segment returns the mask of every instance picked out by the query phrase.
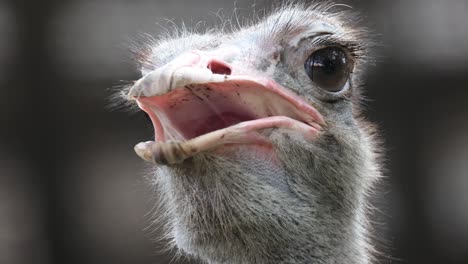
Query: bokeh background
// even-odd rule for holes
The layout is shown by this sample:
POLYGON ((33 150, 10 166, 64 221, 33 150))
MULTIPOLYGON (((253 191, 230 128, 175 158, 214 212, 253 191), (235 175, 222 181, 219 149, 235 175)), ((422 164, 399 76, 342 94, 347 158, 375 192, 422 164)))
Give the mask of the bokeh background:
MULTIPOLYGON (((149 211, 152 207, 152 191, 145 183, 145 166, 133 153, 133 144, 151 138, 152 132, 142 114, 108 109, 112 87, 123 81, 136 80, 139 76, 126 45, 141 33, 158 34, 162 18, 174 19, 178 23, 181 17, 189 26, 206 20, 202 27, 219 23, 218 13, 229 17, 235 7, 240 16, 271 6, 269 1, 257 1, 233 0, 168 1, 156 0, 52 0, 46 1, 0 0, 0 264, 114 263, 143 264, 171 263, 173 253, 160 251, 159 232, 150 227, 149 211)), ((368 117, 380 126, 387 150, 386 180, 374 201, 377 206, 377 242, 386 255, 381 258, 381 263, 468 263, 468 1, 464 0, 360 0, 340 1, 362 12, 364 23, 371 29, 378 43, 378 61, 367 76, 368 117)))

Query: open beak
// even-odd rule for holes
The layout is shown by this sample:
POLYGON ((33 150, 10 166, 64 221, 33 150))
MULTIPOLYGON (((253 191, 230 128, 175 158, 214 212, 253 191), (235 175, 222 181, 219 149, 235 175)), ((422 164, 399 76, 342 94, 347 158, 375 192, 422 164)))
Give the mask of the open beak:
POLYGON ((182 162, 198 153, 208 151, 229 144, 268 144, 266 137, 259 132, 272 128, 282 128, 299 132, 306 140, 314 140, 324 125, 323 118, 317 110, 302 99, 273 80, 238 71, 231 66, 219 61, 212 60, 207 63, 200 63, 200 59, 192 58, 186 55, 162 67, 147 74, 135 83, 129 92, 128 96, 136 101, 139 107, 150 116, 155 130, 155 140, 137 144, 135 150, 140 157, 149 162, 168 165, 182 162))

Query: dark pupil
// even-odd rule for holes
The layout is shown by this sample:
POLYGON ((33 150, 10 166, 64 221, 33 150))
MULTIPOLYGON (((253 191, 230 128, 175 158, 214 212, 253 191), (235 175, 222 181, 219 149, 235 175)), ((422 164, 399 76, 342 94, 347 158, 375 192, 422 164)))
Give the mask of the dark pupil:
POLYGON ((340 91, 346 83, 352 70, 352 66, 345 51, 341 48, 337 47, 331 47, 327 48, 321 49, 313 53, 306 61, 304 66, 307 73, 311 80, 322 88, 334 92, 340 91))

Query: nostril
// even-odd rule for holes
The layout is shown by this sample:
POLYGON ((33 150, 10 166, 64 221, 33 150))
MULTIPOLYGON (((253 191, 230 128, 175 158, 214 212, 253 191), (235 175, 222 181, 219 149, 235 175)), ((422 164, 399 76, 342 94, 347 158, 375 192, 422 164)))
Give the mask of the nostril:
POLYGON ((211 70, 213 74, 229 75, 231 74, 231 70, 229 66, 222 62, 217 61, 213 60, 207 66, 207 68, 211 70))

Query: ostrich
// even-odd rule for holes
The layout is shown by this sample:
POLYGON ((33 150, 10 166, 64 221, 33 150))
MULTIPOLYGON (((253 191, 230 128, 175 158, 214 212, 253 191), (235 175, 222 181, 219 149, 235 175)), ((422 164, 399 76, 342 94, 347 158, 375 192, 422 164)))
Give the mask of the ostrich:
POLYGON ((368 59, 369 42, 365 31, 357 26, 346 11, 330 11, 331 5, 316 4, 309 6, 289 3, 259 21, 229 32, 214 30, 203 33, 185 33, 152 41, 140 56, 142 77, 124 92, 128 98, 149 116, 155 131, 155 140, 140 143, 135 146, 136 153, 154 166, 154 179, 164 210, 167 235, 175 247, 185 254, 209 263, 372 263, 374 251, 369 240, 368 196, 380 174, 374 129, 360 115, 360 89, 362 76, 368 59))

